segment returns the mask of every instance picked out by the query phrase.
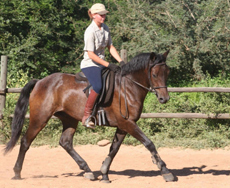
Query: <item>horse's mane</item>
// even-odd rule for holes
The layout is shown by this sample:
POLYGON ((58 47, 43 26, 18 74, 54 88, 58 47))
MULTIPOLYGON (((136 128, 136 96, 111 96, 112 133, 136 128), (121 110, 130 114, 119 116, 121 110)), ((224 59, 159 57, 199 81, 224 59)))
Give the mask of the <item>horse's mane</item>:
POLYGON ((122 75, 126 75, 130 73, 138 70, 147 68, 149 62, 150 54, 151 53, 142 53, 137 55, 133 58, 127 63, 123 66, 122 67, 122 75))
MULTIPOLYGON (((151 53, 142 53, 138 55, 137 55, 133 58, 127 63, 123 66, 122 67, 122 76, 123 76, 136 71, 138 70, 145 69, 149 66, 150 57, 151 53)), ((154 52, 155 57, 154 64, 161 63, 159 62, 165 61, 165 58, 160 54, 155 54, 154 52)))

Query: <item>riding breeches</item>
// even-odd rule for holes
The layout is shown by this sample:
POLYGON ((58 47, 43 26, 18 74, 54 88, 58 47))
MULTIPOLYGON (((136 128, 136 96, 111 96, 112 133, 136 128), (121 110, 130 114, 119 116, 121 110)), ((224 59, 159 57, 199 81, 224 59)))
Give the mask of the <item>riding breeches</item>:
POLYGON ((82 71, 85 75, 87 78, 89 82, 92 86, 94 91, 98 94, 100 94, 102 87, 102 69, 99 67, 92 66, 92 67, 83 68, 82 71))

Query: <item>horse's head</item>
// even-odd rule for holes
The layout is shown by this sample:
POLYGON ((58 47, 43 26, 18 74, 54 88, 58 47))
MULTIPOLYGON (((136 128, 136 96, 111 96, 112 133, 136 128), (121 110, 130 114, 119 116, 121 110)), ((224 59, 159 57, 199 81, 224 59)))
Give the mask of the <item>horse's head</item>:
POLYGON ((151 88, 155 90, 156 91, 156 95, 158 99, 159 102, 163 104, 167 102, 169 99, 170 98, 168 92, 166 82, 170 71, 169 68, 166 63, 166 59, 169 52, 169 50, 162 55, 160 54, 151 53, 150 56, 150 62, 149 76, 151 88))

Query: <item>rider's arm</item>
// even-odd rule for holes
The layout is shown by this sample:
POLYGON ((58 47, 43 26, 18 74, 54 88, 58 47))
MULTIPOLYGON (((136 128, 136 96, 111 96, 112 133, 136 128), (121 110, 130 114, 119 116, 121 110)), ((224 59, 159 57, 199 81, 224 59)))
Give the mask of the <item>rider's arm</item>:
POLYGON ((116 49, 113 45, 110 45, 108 48, 111 55, 119 62, 123 61, 122 60, 116 49))
POLYGON ((98 63, 106 67, 108 67, 109 63, 106 61, 97 56, 93 51, 88 51, 88 54, 89 58, 93 60, 93 61, 98 63))

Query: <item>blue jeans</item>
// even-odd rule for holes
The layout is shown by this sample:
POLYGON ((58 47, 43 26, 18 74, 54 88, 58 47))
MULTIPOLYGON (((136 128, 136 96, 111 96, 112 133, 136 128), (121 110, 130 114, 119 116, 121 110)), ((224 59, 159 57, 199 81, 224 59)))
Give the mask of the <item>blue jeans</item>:
POLYGON ((94 91, 98 94, 100 94, 102 87, 102 69, 99 67, 91 66, 93 67, 89 67, 81 69, 83 73, 84 73, 87 78, 89 82, 92 86, 94 91))

